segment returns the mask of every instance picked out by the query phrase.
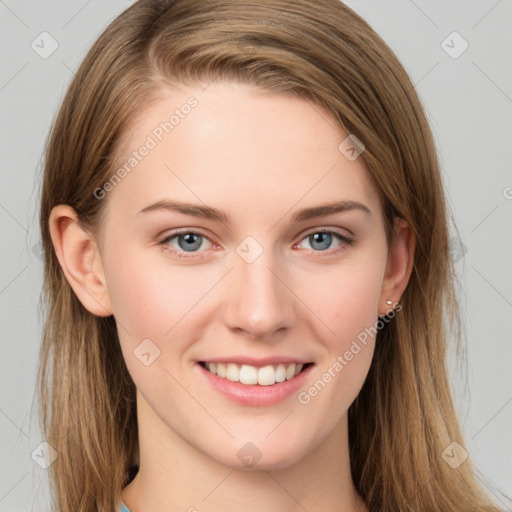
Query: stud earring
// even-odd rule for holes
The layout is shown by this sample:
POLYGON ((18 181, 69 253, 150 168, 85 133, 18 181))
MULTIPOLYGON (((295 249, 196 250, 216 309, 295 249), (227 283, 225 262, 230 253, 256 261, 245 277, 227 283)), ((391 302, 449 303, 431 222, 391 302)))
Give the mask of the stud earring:
MULTIPOLYGON (((389 321, 388 313, 383 315, 378 317, 378 320, 384 320, 389 321)), ((392 305, 393 303, 390 299, 386 300, 386 304, 388 305, 392 305)), ((394 309, 393 307, 393 311, 394 313, 394 309)), ((378 330, 380 330, 379 328, 378 330)))

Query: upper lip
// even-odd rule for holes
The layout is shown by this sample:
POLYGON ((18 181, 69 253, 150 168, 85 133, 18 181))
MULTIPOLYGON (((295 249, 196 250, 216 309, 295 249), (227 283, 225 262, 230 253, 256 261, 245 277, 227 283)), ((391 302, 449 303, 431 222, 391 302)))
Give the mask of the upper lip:
POLYGON ((303 364, 312 363, 312 361, 295 357, 290 357, 277 355, 276 356, 261 358, 255 358, 244 356, 239 356, 217 357, 204 359, 199 362, 218 363, 234 363, 240 365, 247 365, 257 367, 263 367, 268 365, 289 364, 303 364))

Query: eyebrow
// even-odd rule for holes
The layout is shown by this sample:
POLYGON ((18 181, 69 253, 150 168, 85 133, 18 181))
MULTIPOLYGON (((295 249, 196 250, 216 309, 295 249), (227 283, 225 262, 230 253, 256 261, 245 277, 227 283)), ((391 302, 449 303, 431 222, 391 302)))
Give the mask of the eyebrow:
MULTIPOLYGON (((222 210, 209 206, 170 200, 161 200, 144 208, 138 212, 138 214, 161 210, 167 210, 183 214, 217 221, 229 224, 230 220, 229 215, 222 210)), ((300 210, 295 213, 292 218, 292 222, 300 222, 341 212, 357 210, 361 211, 369 216, 373 215, 371 211, 367 206, 360 202, 356 201, 336 201, 300 210)))

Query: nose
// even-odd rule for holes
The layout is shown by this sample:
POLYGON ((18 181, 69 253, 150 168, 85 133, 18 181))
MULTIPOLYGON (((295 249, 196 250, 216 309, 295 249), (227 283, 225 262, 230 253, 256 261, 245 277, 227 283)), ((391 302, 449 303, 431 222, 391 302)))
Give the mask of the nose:
POLYGON ((294 296, 286 284, 286 273, 281 264, 277 265, 269 251, 265 251, 254 262, 248 263, 235 255, 235 268, 229 274, 228 281, 225 288, 227 297, 224 313, 224 322, 230 329, 242 331, 252 337, 262 339, 271 338, 276 331, 291 327, 295 317, 293 301, 294 296))

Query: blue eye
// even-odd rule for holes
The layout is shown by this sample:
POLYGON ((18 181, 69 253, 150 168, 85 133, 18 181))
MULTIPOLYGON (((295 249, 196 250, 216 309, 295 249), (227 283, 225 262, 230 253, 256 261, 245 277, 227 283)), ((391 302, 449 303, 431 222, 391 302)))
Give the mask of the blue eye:
POLYGON ((182 256, 182 252, 195 253, 203 244, 204 240, 208 240, 206 237, 198 233, 191 231, 184 231, 180 232, 177 232, 169 236, 160 242, 160 244, 173 253, 186 258, 188 256, 182 256), (176 239, 178 243, 178 248, 177 248, 169 243, 174 239, 176 239))
MULTIPOLYGON (((309 234, 304 237, 303 240, 307 240, 311 247, 317 252, 325 251, 329 249, 334 239, 338 240, 342 246, 346 244, 350 245, 353 241, 348 237, 341 234, 337 232, 325 230, 316 231, 309 234)), ((330 253, 335 252, 341 249, 335 249, 330 253)))
POLYGON ((183 235, 177 235, 178 244, 182 250, 189 251, 193 251, 199 249, 202 244, 202 236, 198 234, 192 233, 187 233, 183 235), (181 239, 184 243, 179 243, 181 239))
MULTIPOLYGON (((169 235, 159 243, 163 248, 179 258, 184 258, 197 256, 202 257, 205 251, 199 250, 202 248, 205 241, 213 245, 211 241, 204 235, 193 231, 179 231, 169 235), (174 239, 177 243, 177 246, 173 243, 174 239)), ((301 243, 307 239, 313 252, 325 252, 329 255, 335 254, 342 250, 348 245, 353 243, 352 238, 334 231, 324 230, 317 230, 309 234, 302 238, 301 243), (338 241, 338 247, 331 248, 334 239, 338 241)))

